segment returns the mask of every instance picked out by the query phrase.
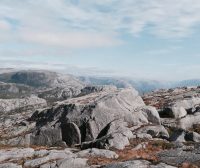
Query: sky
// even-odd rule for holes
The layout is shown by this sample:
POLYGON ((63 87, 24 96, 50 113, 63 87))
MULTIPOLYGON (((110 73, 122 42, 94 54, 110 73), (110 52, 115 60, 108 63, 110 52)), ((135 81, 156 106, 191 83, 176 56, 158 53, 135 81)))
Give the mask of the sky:
POLYGON ((46 69, 79 75, 121 76, 146 79, 167 80, 176 80, 200 78, 200 0, 0 0, 0 68, 19 68, 46 69))

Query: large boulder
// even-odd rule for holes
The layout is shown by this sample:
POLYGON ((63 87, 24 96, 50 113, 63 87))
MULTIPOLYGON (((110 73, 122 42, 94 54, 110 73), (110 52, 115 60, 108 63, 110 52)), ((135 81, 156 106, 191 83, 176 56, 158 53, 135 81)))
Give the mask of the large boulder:
MULTIPOLYGON (((31 120, 36 121, 37 128, 39 129, 43 126, 47 125, 54 128, 60 128, 64 125, 66 126, 61 129, 63 137, 67 144, 72 145, 77 144, 81 138, 81 142, 90 141, 95 140, 103 130, 105 131, 108 126, 111 122, 116 121, 120 119, 124 122, 131 126, 140 124, 140 125, 148 123, 148 120, 145 116, 141 111, 141 108, 145 106, 144 102, 138 94, 138 92, 131 88, 123 89, 116 89, 105 90, 80 97, 74 98, 60 102, 57 102, 52 108, 48 108, 41 111, 37 111, 32 115, 31 120), (73 132, 72 129, 77 131, 74 133, 78 136, 73 136, 76 140, 68 140, 64 138, 66 133, 73 132), (74 123, 70 126, 65 125, 70 123, 74 123), (80 136, 78 130, 80 130, 80 136)), ((152 117, 151 116, 152 120, 157 117, 152 117)), ((69 135, 72 136, 72 134, 69 135)))
POLYGON ((169 134, 168 131, 163 127, 165 126, 159 125, 157 126, 145 126, 137 130, 137 134, 146 133, 144 134, 149 134, 154 138, 162 138, 167 139, 169 138, 169 134))
POLYGON ((188 98, 184 98, 186 99, 176 101, 173 106, 178 107, 182 107, 187 110, 191 109, 191 108, 195 107, 195 106, 200 104, 200 97, 190 97, 188 98))
POLYGON ((176 101, 169 104, 167 108, 166 106, 161 112, 160 110, 160 115, 165 117, 179 119, 185 117, 188 113, 189 112, 195 107, 200 104, 200 98, 198 97, 191 97, 189 98, 188 98, 177 100, 176 101))
POLYGON ((198 124, 200 124, 200 113, 198 113, 200 112, 196 113, 193 115, 187 115, 186 117, 182 118, 181 119, 177 121, 177 127, 187 130, 193 127, 193 125, 198 124))
POLYGON ((150 106, 146 106, 142 108, 142 113, 148 120, 150 122, 153 124, 158 124, 159 126, 161 122, 160 121, 160 117, 158 112, 155 107, 150 106))

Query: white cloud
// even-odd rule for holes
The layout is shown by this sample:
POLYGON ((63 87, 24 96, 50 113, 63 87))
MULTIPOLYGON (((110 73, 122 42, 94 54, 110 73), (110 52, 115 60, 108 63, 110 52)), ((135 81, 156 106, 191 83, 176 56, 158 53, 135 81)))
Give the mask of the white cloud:
POLYGON ((37 43, 39 44, 53 46, 59 46, 69 48, 81 48, 94 47, 98 47, 111 46, 116 45, 121 43, 120 40, 118 40, 112 36, 100 33, 96 33, 78 32, 67 32, 63 33, 59 32, 58 33, 52 32, 40 32, 32 31, 34 32, 24 31, 26 32, 23 31, 21 36, 23 41, 37 43))
POLYGON ((6 22, 4 20, 0 20, 0 30, 4 30, 2 31, 9 30, 10 29, 10 25, 6 22))
POLYGON ((200 23, 200 0, 126 0, 80 0, 75 3, 71 0, 0 0, 0 41, 24 44, 36 44, 44 46, 49 46, 70 48, 101 47, 108 47, 121 44, 120 37, 119 39, 121 33, 129 33, 134 36, 138 36, 144 31, 147 33, 163 38, 179 38, 189 36, 200 23))

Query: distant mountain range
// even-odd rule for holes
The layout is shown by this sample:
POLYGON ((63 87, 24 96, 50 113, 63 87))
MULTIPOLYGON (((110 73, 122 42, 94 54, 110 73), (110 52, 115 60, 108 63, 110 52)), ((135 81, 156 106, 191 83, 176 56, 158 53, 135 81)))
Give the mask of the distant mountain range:
POLYGON ((142 94, 159 89, 165 89, 178 87, 191 86, 199 86, 200 84, 200 79, 185 80, 181 81, 171 82, 166 82, 154 80, 143 80, 127 78, 123 78, 107 77, 102 77, 86 76, 82 76, 78 78, 86 84, 101 85, 114 85, 119 88, 132 87, 133 87, 138 90, 140 94, 142 94))
MULTIPOLYGON (((0 68, 0 81, 3 82, 9 83, 22 84, 27 85, 33 87, 43 87, 47 85, 55 88, 58 86, 64 88, 68 87, 70 88, 76 86, 80 87, 84 84, 91 85, 113 85, 119 88, 122 88, 133 87, 137 90, 138 90, 140 94, 142 94, 153 91, 159 89, 165 89, 178 87, 189 86, 199 86, 200 84, 200 79, 194 79, 178 81, 165 81, 153 80, 137 79, 129 77, 112 77, 86 76, 76 76, 64 74, 64 76, 55 72, 44 71, 34 70, 27 70, 27 71, 11 69, 4 69, 0 68)), ((9 88, 10 86, 1 85, 3 86, 2 87, 6 88, 5 87, 9 88)), ((14 87, 23 87, 17 85, 14 87)))

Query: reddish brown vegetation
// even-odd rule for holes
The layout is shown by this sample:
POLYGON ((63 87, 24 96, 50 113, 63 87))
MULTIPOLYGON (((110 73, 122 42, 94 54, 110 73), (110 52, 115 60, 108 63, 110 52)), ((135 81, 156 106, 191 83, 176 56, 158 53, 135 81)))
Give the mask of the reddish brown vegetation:
POLYGON ((96 157, 90 157, 88 163, 91 165, 103 165, 111 163, 121 162, 136 159, 142 159, 150 161, 154 163, 158 162, 158 159, 156 155, 159 152, 166 149, 172 148, 172 146, 170 144, 163 141, 155 141, 149 142, 145 149, 133 150, 134 147, 139 143, 143 141, 144 140, 132 140, 130 145, 128 146, 123 150, 115 150, 115 151, 119 156, 119 158, 117 159, 111 159, 96 157))

